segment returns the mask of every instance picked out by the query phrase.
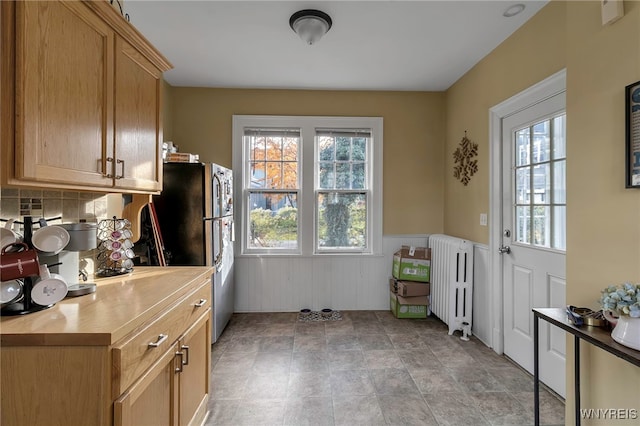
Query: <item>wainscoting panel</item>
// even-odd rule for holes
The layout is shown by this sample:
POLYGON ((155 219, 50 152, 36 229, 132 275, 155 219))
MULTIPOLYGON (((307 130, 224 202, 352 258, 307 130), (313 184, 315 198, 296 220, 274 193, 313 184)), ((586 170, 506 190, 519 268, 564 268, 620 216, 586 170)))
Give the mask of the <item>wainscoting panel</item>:
POLYGON ((315 310, 326 308, 337 310, 385 310, 389 308, 389 289, 388 280, 391 275, 392 259, 393 253, 403 245, 427 247, 428 235, 392 235, 383 237, 383 254, 368 256, 239 256, 235 257, 235 312, 294 312, 304 308, 315 310))
POLYGON ((489 270, 489 250, 488 246, 481 244, 474 244, 474 278, 473 301, 473 334, 487 346, 491 345, 492 328, 491 325, 491 295, 488 278, 489 270))

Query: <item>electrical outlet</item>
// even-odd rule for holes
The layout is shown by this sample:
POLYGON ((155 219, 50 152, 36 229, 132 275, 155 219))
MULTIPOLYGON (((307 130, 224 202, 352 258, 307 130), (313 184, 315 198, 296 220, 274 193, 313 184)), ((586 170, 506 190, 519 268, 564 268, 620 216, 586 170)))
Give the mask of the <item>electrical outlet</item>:
POLYGON ((485 213, 481 213, 480 216, 480 225, 483 226, 487 226, 487 214, 485 213))

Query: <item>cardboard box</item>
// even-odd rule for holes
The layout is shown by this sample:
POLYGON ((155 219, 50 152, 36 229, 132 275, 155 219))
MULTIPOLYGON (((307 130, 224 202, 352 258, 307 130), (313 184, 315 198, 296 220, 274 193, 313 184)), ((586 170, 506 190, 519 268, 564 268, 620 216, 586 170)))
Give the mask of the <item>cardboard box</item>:
POLYGON ((393 255, 393 277, 402 280, 424 282, 430 282, 431 251, 430 248, 402 246, 402 248, 393 255))
POLYGON ((390 293, 390 303, 391 311, 396 318, 426 318, 428 313, 427 305, 428 303, 428 297, 426 296, 409 297, 407 298, 390 293))
POLYGON ((396 279, 392 278, 389 279, 390 291, 393 293, 397 293, 398 287, 398 282, 396 279))
POLYGON ((428 296, 430 293, 430 283, 425 283, 409 281, 397 281, 397 289, 396 293, 401 296, 405 297, 422 296, 428 296))

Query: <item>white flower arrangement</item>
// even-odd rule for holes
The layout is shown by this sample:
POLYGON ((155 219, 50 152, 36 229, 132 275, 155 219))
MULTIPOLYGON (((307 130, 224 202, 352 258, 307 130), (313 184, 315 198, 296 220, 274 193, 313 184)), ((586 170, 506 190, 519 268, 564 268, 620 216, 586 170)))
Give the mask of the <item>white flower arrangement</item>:
POLYGON ((640 284, 625 283, 618 286, 611 285, 603 290, 601 292, 600 304, 604 310, 608 310, 616 312, 619 315, 628 315, 634 318, 640 318, 640 284))

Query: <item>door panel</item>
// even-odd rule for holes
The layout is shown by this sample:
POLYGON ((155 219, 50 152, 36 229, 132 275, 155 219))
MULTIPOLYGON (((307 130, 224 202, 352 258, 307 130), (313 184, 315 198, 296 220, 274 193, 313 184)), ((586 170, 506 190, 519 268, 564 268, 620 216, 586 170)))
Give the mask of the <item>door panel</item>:
POLYGON ((109 89, 113 86, 112 66, 114 32, 81 2, 16 2, 16 35, 17 39, 16 58, 16 174, 18 178, 43 182, 111 187, 113 180, 104 176, 111 171, 105 169, 106 153, 112 149, 113 130, 109 124, 112 120, 113 94, 109 89))
MULTIPOLYGON (((565 307, 565 267, 566 191, 565 176, 566 172, 565 139, 565 96, 563 92, 504 118, 502 122, 503 158, 502 172, 503 188, 503 201, 502 246, 510 248, 502 255, 504 303, 504 353, 530 372, 533 372, 533 316, 531 310, 535 307, 565 307)), ((563 332, 551 331, 548 323, 540 326, 540 348, 541 380, 563 397, 565 393, 565 346, 563 332)))
POLYGON ((116 139, 115 170, 116 186, 123 188, 130 188, 146 190, 161 190, 162 163, 161 158, 162 133, 159 107, 150 109, 148 105, 159 105, 160 89, 162 73, 132 46, 121 38, 116 38, 115 75, 115 117, 116 139))
POLYGON ((532 333, 530 315, 530 307, 532 303, 531 297, 533 292, 532 281, 532 270, 515 265, 513 269, 513 286, 514 290, 510 296, 513 313, 513 330, 518 332, 531 339, 532 333))
POLYGON ((201 424, 206 416, 206 404, 208 399, 211 345, 210 335, 211 311, 209 310, 181 337, 180 349, 184 354, 180 377, 179 403, 180 409, 180 425, 201 424))

